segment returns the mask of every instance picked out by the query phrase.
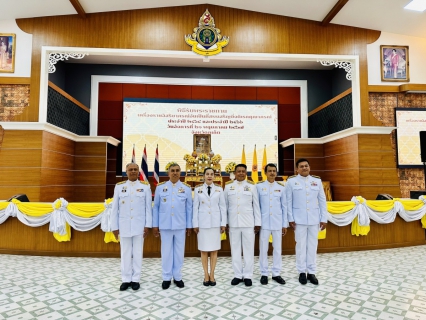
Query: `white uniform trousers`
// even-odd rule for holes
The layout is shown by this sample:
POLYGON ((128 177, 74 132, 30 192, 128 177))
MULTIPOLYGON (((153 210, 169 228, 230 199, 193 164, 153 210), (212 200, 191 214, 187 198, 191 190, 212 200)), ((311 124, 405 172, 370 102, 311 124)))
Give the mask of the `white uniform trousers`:
POLYGON ((262 276, 269 276, 268 267, 268 258, 269 238, 272 233, 273 241, 272 243, 273 247, 273 263, 271 271, 272 271, 272 277, 279 276, 282 268, 282 230, 268 230, 263 228, 260 230, 259 245, 260 252, 259 255, 259 261, 260 271, 262 276))
POLYGON ((160 230, 161 240, 161 248, 162 270, 162 276, 164 281, 171 281, 172 276, 174 280, 178 281, 182 280, 181 270, 183 266, 184 259, 185 241, 185 237, 186 229, 179 230, 160 230))
POLYGON ((253 274, 254 256, 254 244, 255 236, 253 227, 229 227, 230 244, 231 248, 232 264, 235 278, 239 278, 252 279, 253 274), (243 249, 244 265, 244 269, 242 265, 241 248, 243 249))
POLYGON ((310 274, 316 274, 316 258, 318 243, 318 239, 319 225, 306 225, 296 224, 295 234, 296 248, 296 266, 298 273, 305 273, 306 271, 310 274))
POLYGON ((140 282, 142 264, 143 248, 143 244, 144 240, 142 234, 137 236, 129 237, 120 237, 121 261, 121 266, 122 282, 140 282))

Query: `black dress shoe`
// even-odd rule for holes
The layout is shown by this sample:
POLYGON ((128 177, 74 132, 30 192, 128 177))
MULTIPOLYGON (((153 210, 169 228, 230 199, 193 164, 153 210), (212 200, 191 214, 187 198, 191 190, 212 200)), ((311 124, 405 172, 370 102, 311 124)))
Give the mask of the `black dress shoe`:
POLYGON ((280 276, 279 276, 272 277, 273 280, 280 284, 284 285, 286 283, 284 279, 280 276))
POLYGON ((210 286, 210 281, 203 281, 203 285, 206 286, 210 286))
POLYGON ((209 281, 210 286, 216 286, 216 281, 209 281))
POLYGON ((305 285, 307 282, 306 274, 304 273, 300 273, 299 278, 299 282, 303 285, 305 285))
POLYGON ((132 281, 131 286, 133 290, 137 290, 141 287, 140 286, 139 282, 133 282, 132 281))
POLYGON ((168 289, 170 287, 171 281, 163 281, 162 284, 162 289, 168 289))
POLYGON ((238 278, 234 278, 231 282, 231 285, 237 285, 242 282, 243 282, 243 280, 238 278))
POLYGON ((307 278, 312 284, 317 285, 319 284, 318 280, 314 274, 309 274, 308 273, 307 278))
POLYGON ((120 287, 120 291, 124 291, 128 289, 131 285, 131 283, 129 282, 123 282, 120 287))
POLYGON ((184 287, 184 282, 181 280, 178 281, 174 280, 174 284, 175 283, 177 287, 182 288, 184 287))
POLYGON ((250 279, 244 279, 245 286, 252 286, 252 280, 250 279))
POLYGON ((268 277, 266 276, 261 276, 260 283, 263 285, 267 285, 268 283, 268 277))

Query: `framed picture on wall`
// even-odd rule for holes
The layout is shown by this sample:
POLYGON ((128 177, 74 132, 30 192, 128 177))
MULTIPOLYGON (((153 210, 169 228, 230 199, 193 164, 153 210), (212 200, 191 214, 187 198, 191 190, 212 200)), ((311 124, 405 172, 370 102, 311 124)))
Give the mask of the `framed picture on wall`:
POLYGON ((402 46, 380 45, 381 71, 381 81, 386 81, 409 82, 409 46, 402 46))
POLYGON ((211 150, 211 135, 209 134, 194 134, 193 137, 193 148, 197 153, 198 154, 203 153, 208 154, 211 150))
POLYGON ((16 38, 16 34, 0 33, 0 73, 14 73, 15 69, 15 56, 16 38))

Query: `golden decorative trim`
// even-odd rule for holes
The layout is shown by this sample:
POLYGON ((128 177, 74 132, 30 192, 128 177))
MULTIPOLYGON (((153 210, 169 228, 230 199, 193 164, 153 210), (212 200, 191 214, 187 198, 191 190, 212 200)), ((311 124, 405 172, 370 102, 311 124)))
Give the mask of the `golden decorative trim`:
POLYGON ((84 110, 90 113, 90 109, 88 108, 80 102, 64 91, 50 81, 48 83, 49 87, 50 87, 66 98, 74 103, 84 110))
POLYGON ((31 78, 29 77, 0 77, 0 84, 5 85, 9 84, 12 85, 30 84, 31 80, 31 78))
POLYGON ((349 94, 352 93, 352 88, 350 88, 348 89, 342 93, 330 100, 320 106, 308 113, 308 117, 318 112, 327 107, 333 103, 339 100, 349 94))

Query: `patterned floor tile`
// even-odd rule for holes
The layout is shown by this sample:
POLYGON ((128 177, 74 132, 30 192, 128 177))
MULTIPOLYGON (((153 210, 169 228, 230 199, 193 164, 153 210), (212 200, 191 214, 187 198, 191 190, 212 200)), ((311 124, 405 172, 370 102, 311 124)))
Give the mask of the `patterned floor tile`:
POLYGON ((269 278, 268 286, 259 283, 258 257, 255 258, 255 268, 252 287, 245 287, 243 283, 237 286, 230 286, 233 273, 230 257, 218 257, 215 288, 202 286, 203 276, 200 258, 186 258, 182 272, 186 288, 178 289, 174 284, 167 290, 161 289, 161 259, 144 259, 140 290, 134 291, 130 289, 124 292, 118 290, 121 283, 119 259, 46 257, 1 255, 0 263, 0 291, 0 319, 95 319, 177 319, 274 319, 346 319, 364 320, 381 319, 398 320, 407 319, 426 320, 426 267, 413 273, 413 265, 426 266, 425 246, 373 251, 323 254, 318 255, 319 286, 299 284, 293 256, 283 256, 283 277, 287 283, 281 286, 269 278), (38 271, 36 275, 28 275, 28 264, 38 271), (9 271, 12 264, 14 269, 9 271))

